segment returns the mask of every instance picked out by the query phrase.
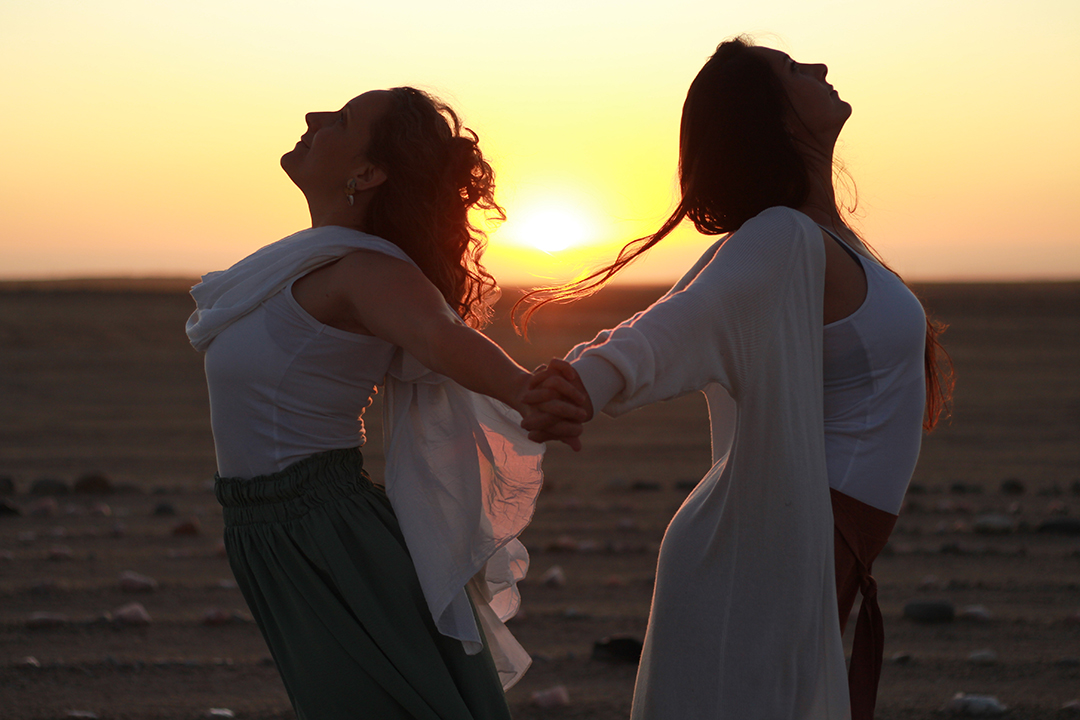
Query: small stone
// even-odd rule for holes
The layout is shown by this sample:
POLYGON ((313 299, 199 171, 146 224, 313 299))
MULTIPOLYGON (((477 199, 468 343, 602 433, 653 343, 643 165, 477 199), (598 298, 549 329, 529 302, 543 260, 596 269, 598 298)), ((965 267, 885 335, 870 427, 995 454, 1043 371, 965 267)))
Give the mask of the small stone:
POLYGON ((208 626, 219 626, 233 623, 237 619, 232 613, 219 609, 215 608, 209 610, 203 615, 202 624, 208 626))
POLYGON ((1063 516, 1068 514, 1068 508, 1063 500, 1053 500, 1048 503, 1046 509, 1046 513, 1050 515, 1056 515, 1063 516))
POLYGON ((0 517, 11 516, 22 516, 22 510, 16 505, 6 500, 0 500, 0 517))
POLYGON ((107 504, 102 502, 98 502, 91 505, 89 509, 89 513, 91 516, 102 517, 110 517, 112 514, 112 508, 107 504))
POLYGON ((22 668, 41 668, 41 663, 37 658, 33 656, 25 656, 18 662, 18 666, 22 668))
POLYGON ((131 603, 114 611, 112 614, 115 621, 123 625, 136 626, 145 626, 151 624, 151 617, 141 603, 131 603))
POLYGON ((973 523, 972 528, 976 534, 993 535, 1001 535, 1013 533, 1016 528, 1016 524, 1014 520, 1008 516, 996 514, 987 514, 977 517, 973 523))
POLYGON ((939 590, 943 589, 944 585, 936 575, 929 574, 923 577, 918 586, 918 589, 923 591, 932 590, 939 590))
POLYGON ((1000 493, 1007 495, 1022 495, 1025 491, 1024 483, 1019 478, 1009 478, 1002 481, 1000 488, 1000 493))
POLYGON ((196 552, 194 548, 169 548, 166 552, 166 556, 170 559, 190 559, 196 557, 196 552))
POLYGON ((1005 713, 1009 709, 994 696, 970 695, 960 692, 955 695, 945 706, 944 710, 950 714, 979 717, 997 716, 1005 713))
POLYGON ((156 580, 152 578, 133 571, 125 571, 120 574, 119 583, 121 591, 128 593, 139 593, 152 592, 157 588, 158 584, 156 580))
POLYGON ((1080 715, 1080 699, 1076 699, 1065 702, 1060 709, 1064 713, 1070 716, 1076 716, 1080 715))
POLYGON ((692 492, 697 486, 699 482, 698 480, 688 479, 680 479, 675 482, 674 487, 676 491, 687 493, 692 492))
POLYGON ((578 549, 578 541, 570 535, 562 535, 544 546, 545 551, 550 552, 576 552, 578 549))
POLYGON ((30 491, 30 495, 65 495, 69 493, 70 489, 65 481, 58 479, 45 477, 34 481, 31 486, 30 491))
POLYGON ((606 489, 610 492, 624 492, 629 488, 630 484, 626 479, 620 477, 616 477, 608 480, 606 484, 606 489))
POLYGON ((962 608, 957 614, 958 619, 980 622, 989 622, 992 618, 992 614, 984 605, 968 605, 962 608))
POLYGON ((890 663, 897 665, 906 665, 911 663, 913 659, 913 655, 908 652, 896 652, 890 658, 890 663))
POLYGON ((582 553, 597 553, 600 549, 600 545, 597 541, 589 539, 579 541, 577 548, 577 552, 582 553))
POLYGON ((545 586, 553 588, 560 588, 566 586, 566 578, 565 571, 558 565, 554 565, 545 572, 541 577, 541 581, 545 586))
POLYGON ((5 562, 13 562, 15 558, 13 552, 8 550, 0 550, 0 561, 5 562))
POLYGON ((238 584, 234 579, 228 578, 224 578, 219 580, 216 586, 220 589, 230 590, 234 590, 238 589, 238 584))
POLYGON ((10 496, 15 494, 15 486, 13 478, 5 475, 6 476, 0 476, 0 496, 10 496))
POLYGON ((166 502, 162 502, 157 504, 152 512, 152 516, 163 517, 174 517, 177 513, 175 507, 170 503, 166 502))
POLYGON ((951 622, 955 616, 955 609, 952 603, 947 601, 924 600, 908 602, 904 607, 903 616, 922 623, 936 623, 951 622))
POLYGON ((55 498, 47 497, 33 503, 30 507, 29 514, 35 517, 51 517, 59 514, 59 504, 55 498))
POLYGON ((64 546, 52 546, 48 552, 48 559, 54 561, 65 561, 73 558, 73 553, 70 547, 64 546))
POLYGON ((74 492, 88 494, 108 494, 113 492, 113 488, 111 482, 107 476, 99 472, 91 472, 82 475, 75 481, 73 488, 74 492))
POLYGON ((197 536, 201 534, 200 522, 196 518, 192 518, 181 522, 173 527, 172 532, 172 536, 197 536))
POLYGON ((67 588, 55 579, 46 579, 35 583, 30 588, 31 594, 38 595, 52 595, 67 588))
POLYGON ((232 710, 225 708, 211 708, 207 711, 206 718, 235 718, 235 714, 232 710))
POLYGON ((567 688, 561 684, 548 689, 536 691, 532 694, 530 699, 532 704, 543 709, 552 709, 560 707, 565 707, 570 705, 570 697, 567 688))
POLYGON ((69 622, 68 616, 62 614, 46 612, 36 612, 31 614, 27 624, 28 629, 34 630, 45 629, 50 629, 62 626, 69 622))
POLYGON ((980 485, 963 483, 961 482, 956 482, 951 484, 950 488, 950 492, 954 494, 982 494, 982 488, 980 485))
POLYGON ((965 553, 958 542, 946 542, 941 545, 938 551, 939 554, 946 555, 961 555, 965 553))
POLYGON ((50 536, 56 539, 61 539, 67 537, 67 530, 62 526, 56 526, 51 528, 49 532, 50 536))
POLYGON ((982 649, 971 652, 968 656, 968 659, 971 663, 982 666, 987 666, 996 664, 998 659, 997 653, 990 649, 982 649))
POLYGON ((112 527, 109 532, 109 537, 114 538, 123 538, 126 534, 126 525, 121 522, 116 522, 112 527))
POLYGON ((1041 533, 1073 535, 1080 535, 1080 518, 1072 518, 1061 517, 1046 520, 1039 524, 1037 531, 1041 533))
POLYGON ((1007 510, 1008 515, 1020 516, 1023 512, 1023 507, 1020 502, 1015 502, 1010 503, 1007 510))
POLYGON ((606 662, 613 662, 638 663, 641 655, 643 646, 641 641, 631 636, 610 636, 594 642, 591 659, 606 662))
POLYGON ((24 546, 32 544, 37 540, 37 534, 33 531, 22 531, 17 534, 17 541, 24 546))
POLYGON ((69 719, 92 720, 98 720, 98 715, 90 711, 78 710, 70 710, 65 717, 69 719))

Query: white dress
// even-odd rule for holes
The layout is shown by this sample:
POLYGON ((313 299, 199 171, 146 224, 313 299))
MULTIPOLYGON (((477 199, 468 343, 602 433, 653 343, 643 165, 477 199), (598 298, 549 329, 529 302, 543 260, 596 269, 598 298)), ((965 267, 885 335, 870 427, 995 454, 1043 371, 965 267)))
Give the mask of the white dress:
POLYGON ((704 389, 709 401, 714 465, 673 518, 661 546, 650 621, 636 684, 632 717, 638 720, 692 720, 697 718, 743 720, 845 719, 850 715, 845 665, 838 620, 834 574, 833 527, 823 439, 822 323, 825 259, 821 230, 808 217, 790 208, 769 208, 712 248, 673 289, 650 308, 570 353, 596 407, 615 415, 646 404, 704 389))

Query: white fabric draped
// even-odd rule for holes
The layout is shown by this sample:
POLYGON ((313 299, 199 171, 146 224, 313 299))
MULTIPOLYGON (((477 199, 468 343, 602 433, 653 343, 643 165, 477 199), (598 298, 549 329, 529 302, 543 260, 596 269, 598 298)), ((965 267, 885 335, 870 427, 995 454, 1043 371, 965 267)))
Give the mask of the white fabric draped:
MULTIPOLYGON (((471 392, 445 377, 432 372, 399 347, 385 380, 386 491, 396 514, 436 627, 445 635, 461 640, 470 655, 482 649, 481 637, 467 594, 471 596, 505 689, 516 683, 532 660, 503 624, 517 612, 521 600, 516 585, 525 575, 529 563, 527 551, 516 538, 530 522, 542 481, 543 446, 529 441, 520 426, 520 415, 499 401, 471 392)), ((262 248, 225 271, 209 273, 191 291, 198 307, 187 322, 187 335, 196 349, 204 352, 215 336, 288 285, 290 281, 357 249, 379 252, 413 263, 399 247, 385 240, 340 226, 307 229, 262 248)))

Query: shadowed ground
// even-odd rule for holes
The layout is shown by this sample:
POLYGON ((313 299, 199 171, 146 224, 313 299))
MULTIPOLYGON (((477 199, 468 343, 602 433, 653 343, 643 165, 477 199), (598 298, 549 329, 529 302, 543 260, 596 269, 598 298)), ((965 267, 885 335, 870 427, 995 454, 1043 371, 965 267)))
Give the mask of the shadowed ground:
MULTIPOLYGON (((221 515, 208 485, 215 469, 201 359, 187 344, 182 325, 192 306, 180 283, 113 283, 0 286, 0 476, 12 477, 17 494, 3 499, 23 515, 0 515, 0 718, 64 718, 69 710, 92 711, 102 718, 198 718, 212 707, 229 707, 241 718, 292 718, 283 688, 219 551, 221 515), (59 496, 54 508, 27 493, 42 476, 71 482, 89 471, 102 471, 121 492, 59 496), (119 627, 98 618, 134 600, 142 603, 154 621, 147 627, 119 627), (131 569, 159 582, 153 593, 129 594, 119 590, 119 574, 131 569), (53 629, 28 629, 29 615, 40 611, 65 614, 69 622, 53 629), (208 610, 237 611, 239 620, 219 625, 203 624, 208 610), (198 535, 174 536, 175 525, 195 518, 198 535), (175 515, 153 514, 165 502, 175 515), (32 655, 41 667, 23 664, 32 655)), ((884 720, 932 717, 955 692, 993 694, 1012 708, 1008 718, 1059 718, 1062 703, 1080 697, 1080 536, 1037 532, 1044 520, 1080 517, 1080 283, 997 285, 929 285, 918 289, 940 318, 953 325, 945 339, 959 372, 954 418, 925 441, 922 460, 892 541, 875 567, 886 625, 886 657, 909 652, 910 661, 885 665, 878 714, 884 720), (902 617, 907 601, 943 598, 958 607, 984 605, 992 618, 923 626, 902 617), (1001 513, 1014 523, 1000 534, 979 534, 981 515, 1001 513), (995 651, 997 662, 980 666, 967 658, 982 648, 995 651), (1002 482, 1018 479, 1020 494, 1002 493, 1002 482)), ((710 460, 704 399, 694 396, 592 424, 580 455, 554 446, 546 459, 547 483, 534 521, 523 538, 533 557, 530 578, 523 587, 524 613, 512 629, 535 657, 535 665, 509 696, 518 718, 626 718, 636 668, 590 660, 592 641, 612 634, 644 635, 658 544, 668 521, 710 460), (532 692, 560 684, 568 688, 571 706, 543 711, 530 705, 532 692), (566 571, 565 587, 547 587, 538 580, 554 564, 566 571)), ((661 289, 612 288, 580 304, 541 312, 527 344, 514 336, 503 313, 490 333, 527 367, 547 359, 647 305, 661 289)), ((368 461, 381 474, 380 407, 370 409, 368 461)))

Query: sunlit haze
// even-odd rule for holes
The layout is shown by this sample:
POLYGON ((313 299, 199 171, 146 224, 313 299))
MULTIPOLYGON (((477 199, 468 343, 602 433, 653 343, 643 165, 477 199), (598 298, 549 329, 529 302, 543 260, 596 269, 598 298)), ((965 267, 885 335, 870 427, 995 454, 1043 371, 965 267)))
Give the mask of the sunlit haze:
MULTIPOLYGON (((675 202, 679 113, 687 86, 719 41, 744 32, 803 61, 829 64, 829 80, 854 109, 838 150, 859 191, 855 227, 905 276, 914 279, 1060 279, 1080 276, 1080 6, 1075 0, 860 2, 552 2, 388 3, 197 0, 150 2, 143 0, 18 0, 0 5, 0 138, 0 278, 123 275, 195 275, 226 267, 250 252, 309 224, 305 203, 277 165, 304 130, 305 111, 334 110, 363 90, 413 84, 448 100, 477 133, 498 174, 499 197, 510 219, 491 234, 486 264, 503 284, 537 284, 566 279, 613 257, 622 243, 655 230, 675 202)), ((623 278, 630 281, 671 282, 711 241, 687 228, 666 241, 623 278)))

